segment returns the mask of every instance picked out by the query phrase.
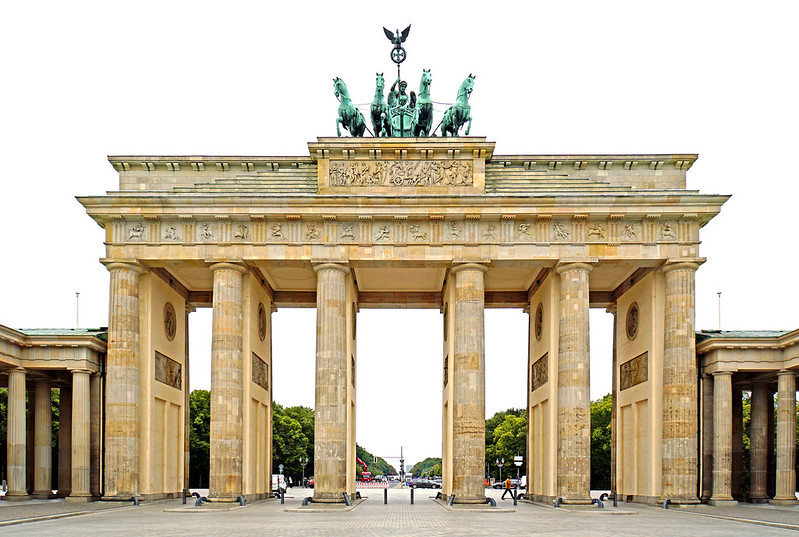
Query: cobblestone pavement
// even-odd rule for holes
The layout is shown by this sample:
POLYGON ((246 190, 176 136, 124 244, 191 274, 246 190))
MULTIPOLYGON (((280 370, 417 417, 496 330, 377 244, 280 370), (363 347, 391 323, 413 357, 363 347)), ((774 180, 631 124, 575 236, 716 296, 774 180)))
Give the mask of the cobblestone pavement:
MULTIPOLYGON (((5 534, 18 536, 53 535, 60 537, 111 535, 120 537, 209 535, 242 536, 328 536, 335 537, 382 536, 447 537, 556 535, 601 537, 632 536, 672 536, 701 534, 705 536, 797 536, 797 531, 703 516, 696 513, 747 518, 769 513, 799 527, 799 510, 749 506, 738 508, 671 509, 667 511, 646 506, 624 505, 623 510, 635 514, 613 515, 610 508, 602 512, 598 509, 573 512, 520 502, 515 512, 475 512, 449 511, 429 499, 430 491, 417 490, 415 506, 409 504, 409 490, 389 490, 389 505, 383 505, 382 491, 368 491, 366 500, 352 512, 334 513, 307 513, 285 512, 284 508, 296 508, 310 491, 294 488, 295 498, 287 497, 284 506, 277 500, 258 502, 234 511, 177 513, 163 510, 182 507, 180 500, 144 503, 140 506, 98 510, 94 514, 16 525, 0 529, 5 534)), ((497 501, 500 507, 513 508, 512 501, 497 501)), ((490 491, 497 499, 502 491, 490 491)))

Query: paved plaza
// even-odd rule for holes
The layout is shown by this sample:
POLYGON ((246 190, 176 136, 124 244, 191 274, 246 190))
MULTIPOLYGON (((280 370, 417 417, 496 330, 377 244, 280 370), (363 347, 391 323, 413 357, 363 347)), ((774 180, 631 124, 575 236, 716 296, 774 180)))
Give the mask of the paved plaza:
POLYGON ((18 519, 81 512, 88 514, 5 526, 0 529, 4 534, 19 536, 57 535, 61 537, 101 535, 130 536, 170 535, 289 536, 500 536, 555 535, 584 536, 668 536, 701 534, 705 536, 765 536, 796 535, 799 528, 799 508, 745 505, 724 508, 700 506, 690 509, 663 509, 638 505, 621 505, 615 511, 609 504, 604 511, 596 508, 577 511, 521 502, 514 509, 512 501, 499 501, 501 491, 486 491, 497 499, 498 506, 510 510, 499 512, 475 512, 464 510, 449 510, 430 499, 432 491, 417 490, 414 505, 410 505, 410 490, 390 489, 388 505, 384 505, 382 490, 363 491, 367 499, 350 512, 286 512, 300 506, 303 497, 310 494, 311 489, 292 489, 282 506, 279 500, 255 502, 243 508, 179 512, 183 507, 180 500, 141 503, 140 507, 114 506, 105 501, 86 505, 66 504, 61 500, 18 503, 0 502, 0 525, 18 519))

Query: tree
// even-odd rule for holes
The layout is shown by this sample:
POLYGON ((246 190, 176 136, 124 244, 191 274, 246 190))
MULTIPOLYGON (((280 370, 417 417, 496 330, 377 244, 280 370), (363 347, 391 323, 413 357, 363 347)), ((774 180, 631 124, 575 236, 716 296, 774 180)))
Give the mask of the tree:
POLYGON ((210 392, 206 390, 195 390, 190 393, 189 409, 190 413, 190 441, 189 478, 191 487, 204 488, 208 486, 209 480, 210 445, 210 392))
POLYGON ((273 463, 272 473, 279 473, 279 464, 283 465, 283 474, 297 478, 302 474, 301 458, 308 457, 309 447, 313 445, 303 431, 303 427, 299 420, 293 418, 281 405, 273 404, 273 441, 272 445, 273 463))
POLYGON ((428 457, 421 461, 416 463, 408 472, 412 474, 412 476, 416 477, 441 476, 441 469, 442 459, 439 457, 428 457), (434 472, 438 469, 437 473, 434 472))
MULTIPOLYGON (((503 473, 507 473, 514 468, 514 456, 526 456, 526 446, 527 414, 526 410, 512 408, 505 411, 497 412, 491 418, 487 419, 485 427, 486 431, 485 453, 486 461, 491 470, 491 475, 499 479, 499 470, 495 464, 496 460, 504 460, 503 473)), ((520 469, 520 474, 526 473, 526 460, 520 469)))
POLYGON ((612 401, 611 393, 590 403, 591 425, 591 454, 590 463, 591 467, 590 488, 595 489, 610 489, 611 475, 611 445, 612 435, 611 431, 612 401))

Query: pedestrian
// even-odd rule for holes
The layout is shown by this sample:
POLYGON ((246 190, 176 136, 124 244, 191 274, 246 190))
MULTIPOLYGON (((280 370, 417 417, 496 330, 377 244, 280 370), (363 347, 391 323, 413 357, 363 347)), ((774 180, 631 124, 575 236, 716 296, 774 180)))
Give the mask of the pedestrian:
POLYGON ((291 488, 293 487, 293 480, 291 476, 289 476, 288 479, 288 487, 291 488))
POLYGON ((506 478, 505 482, 504 483, 504 491, 502 496, 501 499, 505 500, 505 495, 509 493, 510 493, 511 497, 512 498, 513 498, 513 494, 511 482, 510 478, 506 478))

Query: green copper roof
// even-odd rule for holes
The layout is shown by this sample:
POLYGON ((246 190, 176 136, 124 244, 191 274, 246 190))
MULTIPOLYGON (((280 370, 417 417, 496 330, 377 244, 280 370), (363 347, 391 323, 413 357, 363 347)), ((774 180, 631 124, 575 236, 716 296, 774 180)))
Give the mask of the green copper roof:
POLYGON ((44 328, 22 329, 17 329, 17 331, 29 336, 91 336, 96 337, 104 341, 107 341, 107 327, 103 327, 99 328, 76 328, 72 329, 66 328, 44 328))
POLYGON ((701 330, 696 332, 696 339, 697 343, 710 339, 719 339, 723 338, 728 339, 753 338, 777 338, 791 332, 787 330, 756 330, 750 331, 742 330, 732 331, 710 330, 701 330))

